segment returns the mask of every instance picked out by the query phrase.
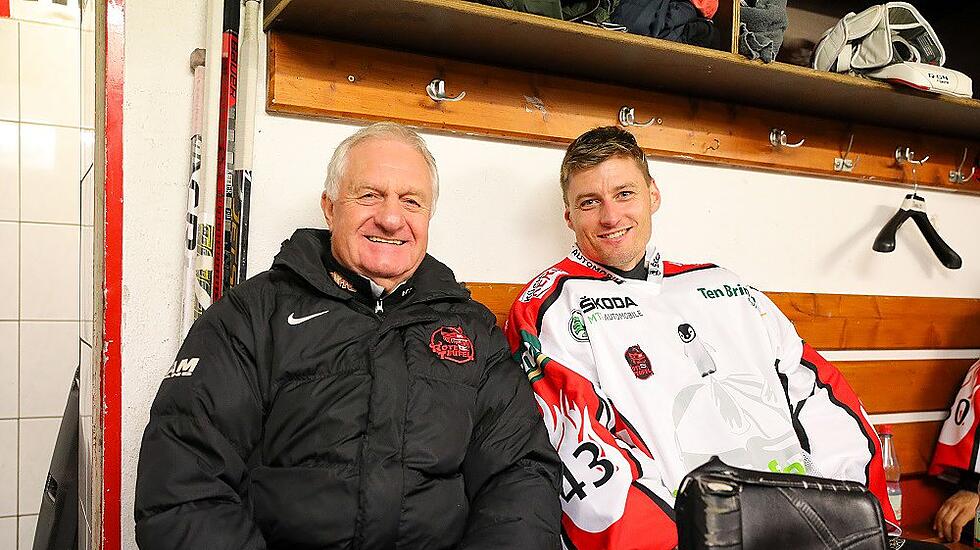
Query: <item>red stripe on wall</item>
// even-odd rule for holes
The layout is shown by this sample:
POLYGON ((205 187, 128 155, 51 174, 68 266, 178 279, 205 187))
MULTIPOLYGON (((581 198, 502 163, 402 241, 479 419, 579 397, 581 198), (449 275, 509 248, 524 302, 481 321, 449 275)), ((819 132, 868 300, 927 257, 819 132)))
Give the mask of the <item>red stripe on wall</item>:
POLYGON ((101 424, 103 440, 102 501, 102 550, 120 550, 121 523, 120 504, 121 475, 121 359, 120 355, 123 239, 123 109, 125 0, 106 0, 105 70, 105 132, 104 281, 104 300, 103 353, 101 369, 101 424))
POLYGON ((10 4, 9 0, 0 0, 0 17, 10 17, 10 4))

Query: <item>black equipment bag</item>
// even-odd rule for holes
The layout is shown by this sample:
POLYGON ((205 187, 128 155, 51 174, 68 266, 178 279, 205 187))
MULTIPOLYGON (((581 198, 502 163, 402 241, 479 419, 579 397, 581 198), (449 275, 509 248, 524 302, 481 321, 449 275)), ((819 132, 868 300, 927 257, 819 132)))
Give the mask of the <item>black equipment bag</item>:
POLYGON ((882 508, 877 498, 861 483, 808 476, 754 471, 728 466, 715 456, 707 463, 689 473, 682 481, 675 505, 680 550, 830 549, 865 550, 881 550, 889 548, 882 508))
POLYGON ((33 543, 33 550, 73 550, 78 548, 78 504, 79 396, 80 370, 76 368, 46 480, 33 543))

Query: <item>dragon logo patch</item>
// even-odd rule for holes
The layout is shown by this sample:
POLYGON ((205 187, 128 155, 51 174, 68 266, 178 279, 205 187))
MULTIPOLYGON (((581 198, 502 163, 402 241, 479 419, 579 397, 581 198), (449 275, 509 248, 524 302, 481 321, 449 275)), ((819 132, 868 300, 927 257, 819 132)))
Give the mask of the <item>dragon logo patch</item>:
POLYGON ((442 326, 434 331, 431 336, 429 345, 431 350, 441 359, 463 364, 474 360, 475 356, 473 344, 469 337, 464 334, 461 327, 457 326, 442 326))
POLYGON ((633 345, 628 348, 625 353, 625 357, 635 376, 639 379, 643 380, 648 378, 653 375, 652 365, 646 353, 641 349, 639 345, 633 345))

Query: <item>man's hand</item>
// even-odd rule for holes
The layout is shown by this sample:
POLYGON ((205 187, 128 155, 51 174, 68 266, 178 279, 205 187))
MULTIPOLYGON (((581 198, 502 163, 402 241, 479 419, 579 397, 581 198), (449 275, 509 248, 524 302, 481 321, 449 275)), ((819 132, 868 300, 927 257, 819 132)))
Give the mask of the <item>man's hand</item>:
POLYGON ((934 520, 933 529, 945 540, 951 542, 959 541, 964 526, 975 518, 976 510, 980 496, 973 491, 960 490, 944 502, 938 511, 934 520))

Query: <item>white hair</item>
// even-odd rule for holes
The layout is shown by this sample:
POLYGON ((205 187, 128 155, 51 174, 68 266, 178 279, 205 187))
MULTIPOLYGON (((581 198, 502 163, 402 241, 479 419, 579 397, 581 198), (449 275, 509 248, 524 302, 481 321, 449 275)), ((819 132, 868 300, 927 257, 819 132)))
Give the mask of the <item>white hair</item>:
POLYGON ((341 180, 347 168, 350 150, 360 143, 372 138, 390 139, 402 142, 415 148, 422 156, 428 165, 431 177, 432 191, 432 203, 430 212, 434 213, 439 193, 439 181, 437 169, 434 159, 421 136, 411 129, 399 124, 390 122, 379 122, 361 129, 341 142, 335 150, 328 165, 326 178, 324 182, 324 191, 331 200, 338 200, 341 180))

